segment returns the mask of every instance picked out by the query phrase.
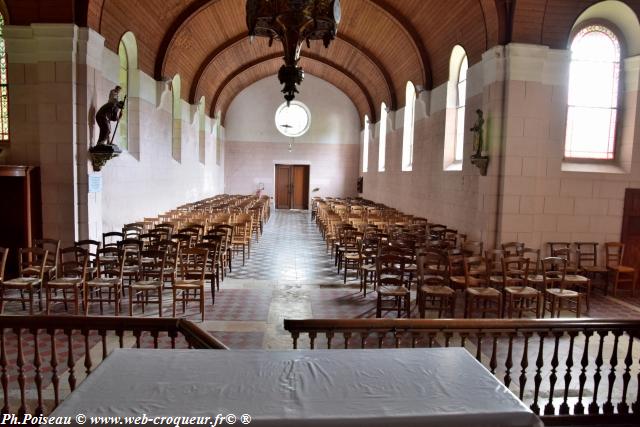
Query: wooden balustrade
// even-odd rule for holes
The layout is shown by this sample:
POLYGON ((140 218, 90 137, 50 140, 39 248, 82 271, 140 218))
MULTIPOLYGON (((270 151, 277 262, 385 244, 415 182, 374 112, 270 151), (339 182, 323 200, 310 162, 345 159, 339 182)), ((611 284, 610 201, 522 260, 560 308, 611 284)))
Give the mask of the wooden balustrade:
POLYGON ((16 413, 21 416, 28 412, 37 415, 50 413, 109 353, 114 348, 169 348, 228 349, 225 345, 189 321, 171 318, 75 317, 41 316, 30 317, 20 316, 0 316, 0 382, 2 389, 2 413, 16 413))
POLYGON ((286 320, 283 327, 292 334, 294 350, 305 344, 311 349, 324 348, 343 348, 456 347, 464 347, 536 413, 543 416, 546 425, 571 423, 575 425, 583 423, 621 421, 637 424, 640 420, 640 321, 634 320, 544 319, 540 320, 505 320, 345 319, 286 320))

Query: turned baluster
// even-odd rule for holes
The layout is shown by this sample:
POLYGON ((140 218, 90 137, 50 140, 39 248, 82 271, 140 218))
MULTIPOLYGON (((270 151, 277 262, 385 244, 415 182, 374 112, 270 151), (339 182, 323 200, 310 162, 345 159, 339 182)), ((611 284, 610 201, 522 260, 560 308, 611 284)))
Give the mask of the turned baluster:
POLYGON ((86 375, 89 375, 91 371, 92 365, 92 361, 90 353, 91 348, 89 338, 90 331, 88 329, 84 329, 83 328, 82 333, 84 337, 85 351, 85 358, 84 363, 86 375))
POLYGON ((36 415, 43 415, 42 394, 42 386, 41 363, 40 352, 38 338, 38 329, 34 327, 31 331, 33 336, 34 344, 34 349, 33 364, 35 369, 34 382, 36 386, 37 398, 38 404, 35 410, 36 415))
POLYGON ((122 329, 116 329, 115 332, 118 337, 119 341, 119 348, 124 348, 124 330, 122 329))
POLYGON ((507 388, 509 388, 512 380, 511 375, 511 370, 513 366, 513 357, 512 359, 513 351, 513 339, 516 334, 515 332, 510 332, 508 336, 508 351, 505 363, 506 373, 505 371, 504 383, 507 388))
POLYGON ((178 332, 179 331, 171 329, 173 330, 169 330, 168 333, 170 337, 171 345, 171 349, 175 349, 176 339, 178 335, 178 332))
POLYGON ((334 332, 332 331, 326 331, 325 334, 327 341, 327 348, 330 349, 332 348, 332 342, 334 334, 334 332))
POLYGON ((310 348, 311 350, 315 349, 315 341, 317 334, 315 331, 311 331, 313 332, 309 332, 310 344, 310 348))
POLYGON ((428 347, 431 348, 433 347, 435 341, 436 335, 436 333, 432 332, 428 334, 428 347))
POLYGON ((19 417, 23 417, 26 412, 25 384, 24 365, 24 361, 22 343, 22 328, 17 328, 13 330, 17 336, 17 356, 16 361, 18 373, 18 377, 17 378, 20 390, 20 394, 21 404, 19 408, 18 413, 19 417))
POLYGON ((566 361, 566 372, 564 376, 564 384, 563 403, 560 405, 559 412, 560 415, 569 415, 569 406, 567 402, 568 398, 569 389, 572 378, 571 373, 573 362, 574 340, 578 333, 577 331, 569 331, 568 334, 570 338, 569 345, 568 353, 566 361))
POLYGON ((633 343, 634 339, 631 333, 627 333, 629 337, 627 353, 624 360, 625 368, 623 376, 623 391, 621 401, 617 406, 618 412, 620 414, 629 414, 629 406, 626 402, 629 382, 631 378, 630 369, 633 362, 633 343))
POLYGON ((382 332, 378 332, 378 348, 382 348, 384 339, 386 335, 386 333, 382 332))
POLYGON ((614 330, 612 332, 614 336, 614 345, 612 351, 610 360, 610 364, 611 368, 608 377, 608 389, 607 400, 603 406, 603 413, 609 415, 614 413, 614 406, 611 401, 612 397, 613 388, 616 378, 615 370, 618 363, 618 359, 617 357, 619 338, 623 332, 622 330, 614 330))
POLYGON ((394 329, 392 333, 394 338, 395 348, 397 349, 399 348, 400 340, 401 333, 394 329))
MULTIPOLYGON (((634 414, 639 414, 640 412, 640 370, 637 375, 637 385, 636 400, 632 405, 632 409, 634 414)), ((639 360, 639 366, 640 364, 640 358, 639 360)), ((637 332, 636 335, 637 337, 637 332)))
POLYGON ((50 336, 51 346, 51 359, 50 364, 52 369, 52 373, 51 380, 53 386, 54 392, 54 402, 57 407, 59 403, 59 377, 57 371, 58 362, 57 357, 57 346, 55 329, 46 330, 50 336))
POLYGON ((464 348, 466 346, 466 342, 468 335, 468 333, 466 332, 461 332, 460 335, 460 346, 464 348))
POLYGON ((416 345, 418 340, 420 336, 419 332, 413 331, 411 335, 412 337, 412 342, 411 346, 412 348, 416 348, 416 345))
POLYGON ((550 386, 550 390, 548 403, 545 405, 544 412, 545 415, 555 415, 555 408, 553 404, 553 400, 555 388, 555 386, 557 379, 557 368, 559 364, 558 351, 559 345, 559 341, 564 332, 560 331, 557 331, 553 333, 555 337, 554 344, 554 351, 551 363, 551 372, 549 380, 550 386))
POLYGON ((76 383, 75 372, 74 374, 75 364, 73 351, 72 338, 72 330, 65 330, 64 333, 67 334, 68 347, 67 364, 69 372, 68 379, 71 391, 75 390, 76 383))
POLYGON ((343 333, 344 345, 344 349, 349 349, 349 343, 352 336, 352 333, 350 332, 345 332, 343 333))
POLYGON ((450 347, 450 342, 453 336, 453 333, 451 332, 446 332, 444 333, 445 339, 445 346, 446 348, 450 347))
POLYGON ((293 348, 294 350, 298 348, 298 344, 299 332, 297 331, 292 331, 291 334, 293 342, 293 348))
POLYGON ((107 334, 106 330, 99 330, 98 333, 101 337, 102 347, 102 360, 104 360, 107 356, 107 334))
POLYGON ((478 361, 482 363, 482 347, 483 339, 485 334, 483 332, 479 332, 476 336, 477 339, 476 356, 475 356, 478 361))
POLYGON ((492 336, 493 336, 492 345, 492 353, 489 365, 491 373, 495 376, 495 370, 497 366, 497 346, 498 338, 500 335, 500 333, 493 333, 492 336))
POLYGON ((141 330, 136 328, 136 329, 133 330, 133 334, 135 338, 135 344, 136 348, 140 349, 141 347, 141 330))
POLYGON ((154 349, 158 349, 159 347, 159 335, 160 331, 157 329, 153 329, 151 332, 151 333, 153 340, 153 347, 154 349))
POLYGON ((608 335, 608 331, 599 331, 597 332, 600 337, 598 350, 598 354, 595 361, 596 367, 596 372, 594 375, 594 384, 593 399, 588 408, 589 414, 599 414, 599 405, 597 404, 597 400, 599 384, 601 380, 601 368, 603 364, 603 345, 605 336, 608 335))
POLYGON ((525 386, 527 381, 527 377, 526 373, 528 365, 528 348, 529 340, 532 334, 533 333, 525 332, 523 333, 524 341, 524 345, 522 357, 520 365, 521 365, 521 373, 519 377, 519 396, 520 400, 523 400, 525 386))
POLYGON ((584 386, 586 382, 586 370, 588 366, 589 362, 588 354, 589 344, 590 337, 593 335, 593 331, 584 331, 585 339, 582 358, 581 359, 581 372, 579 376, 579 389, 578 402, 574 406, 574 414, 579 415, 584 414, 584 406, 582 402, 583 394, 584 390, 584 386))
POLYGON ((0 375, 0 383, 2 384, 3 396, 3 406, 1 412, 3 414, 9 413, 8 386, 7 363, 6 351, 5 346, 5 341, 4 328, 0 327, 0 366, 1 370, 0 375))
POLYGON ((531 406, 532 411, 536 414, 540 414, 540 409, 538 403, 539 392, 542 379, 541 371, 544 364, 544 340, 547 335, 547 332, 538 332, 539 340, 539 348, 537 357, 536 362, 536 373, 534 377, 534 400, 531 406))
POLYGON ((366 342, 370 334, 370 331, 366 331, 361 333, 361 349, 365 349, 366 347, 366 342))

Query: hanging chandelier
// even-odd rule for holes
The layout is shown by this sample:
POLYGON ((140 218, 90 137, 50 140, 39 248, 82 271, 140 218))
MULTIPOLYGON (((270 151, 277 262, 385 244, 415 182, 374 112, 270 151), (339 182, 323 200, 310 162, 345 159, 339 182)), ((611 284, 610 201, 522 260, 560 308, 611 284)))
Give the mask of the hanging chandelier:
POLYGON ((298 66, 303 41, 310 47, 310 40, 322 40, 326 49, 335 37, 340 17, 340 0, 247 0, 246 9, 248 31, 250 37, 259 36, 269 38, 269 46, 273 45, 273 40, 280 40, 283 44, 285 64, 281 67, 278 73, 279 83, 284 85, 283 91, 284 97, 288 104, 293 100, 298 92, 296 86, 301 84, 304 77, 304 70, 298 66))

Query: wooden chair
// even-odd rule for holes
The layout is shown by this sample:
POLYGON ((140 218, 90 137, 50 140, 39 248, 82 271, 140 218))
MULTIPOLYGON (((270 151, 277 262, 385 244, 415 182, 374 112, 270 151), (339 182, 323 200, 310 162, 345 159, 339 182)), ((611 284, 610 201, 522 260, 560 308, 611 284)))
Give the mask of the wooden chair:
POLYGON ((242 249, 242 265, 245 266, 245 257, 250 258, 250 247, 252 227, 252 221, 250 216, 249 219, 245 219, 245 220, 236 224, 234 230, 232 241, 232 252, 238 252, 242 249))
POLYGON ((100 306, 100 314, 103 314, 103 302, 114 303, 115 316, 119 316, 123 282, 123 275, 125 262, 127 255, 126 250, 121 250, 112 246, 103 248, 98 251, 98 273, 96 277, 85 282, 84 299, 85 311, 85 315, 88 315, 89 303, 98 302, 100 306), (107 298, 104 297, 103 291, 107 291, 107 298))
POLYGON ((146 260, 140 267, 138 278, 135 282, 129 285, 129 315, 133 316, 133 303, 141 304, 142 313, 145 314, 145 306, 148 304, 158 304, 159 317, 163 316, 162 310, 163 300, 163 292, 165 273, 165 266, 167 255, 166 251, 154 250, 145 250, 141 252, 141 257, 146 260), (149 299, 151 293, 153 298, 155 292, 155 299, 149 299))
POLYGON ((527 286, 529 274, 530 258, 516 256, 514 257, 506 257, 502 259, 503 271, 503 287, 505 294, 505 316, 511 319, 515 313, 520 319, 525 312, 530 312, 534 314, 536 318, 540 318, 541 298, 541 292, 534 288, 527 286))
POLYGON ((608 270, 606 266, 599 265, 598 260, 598 242, 574 242, 574 244, 578 250, 578 269, 587 277, 591 279, 593 287, 599 282, 595 280, 600 276, 602 280, 602 291, 606 296, 608 292, 608 270))
POLYGON ((542 318, 548 310, 551 317, 559 317, 564 304, 566 309, 576 312, 576 317, 580 317, 582 294, 576 291, 566 289, 566 275, 567 259, 559 257, 547 257, 542 260, 543 277, 545 278, 545 285, 543 311, 542 318))
POLYGON ((620 284, 629 284, 632 291, 632 295, 635 296, 637 279, 637 271, 632 267, 623 265, 624 252, 625 246, 623 243, 613 242, 606 242, 605 246, 606 266, 609 272, 609 282, 613 281, 613 293, 615 297, 617 294, 618 288, 620 284))
POLYGON ((499 319, 502 315, 502 293, 496 289, 489 286, 489 282, 487 262, 484 257, 469 257, 464 260, 465 272, 465 283, 466 289, 465 291, 464 318, 472 317, 475 311, 480 312, 482 319, 488 314, 493 314, 499 319))
POLYGON ((433 275, 433 266, 436 266, 436 272, 440 271, 438 267, 441 263, 447 264, 446 257, 438 253, 433 253, 429 254, 420 254, 417 258, 417 303, 420 317, 425 319, 425 314, 427 310, 437 311, 439 319, 446 313, 451 318, 455 318, 455 312, 456 292, 450 287, 445 285, 445 277, 437 275, 433 275), (437 259, 433 258, 437 255, 437 259))
POLYGON ((94 240, 88 239, 80 240, 75 242, 74 246, 85 249, 87 252, 89 258, 88 263, 86 270, 86 274, 88 278, 93 278, 97 273, 97 256, 98 252, 101 248, 101 242, 94 240))
MULTIPOLYGON (((36 247, 31 248, 19 248, 19 277, 9 280, 3 281, 0 290, 0 315, 3 311, 5 301, 17 301, 21 302, 23 311, 26 309, 25 303, 29 302, 29 314, 33 316, 33 304, 35 292, 38 292, 38 308, 42 311, 42 284, 44 279, 48 257, 48 250, 36 247), (6 290, 19 290, 20 297, 5 297, 6 290), (29 294, 25 299, 24 292, 29 294)), ((6 258, 6 251, 4 256, 6 258)))
POLYGON ((118 242, 124 239, 124 236, 122 232, 106 232, 108 233, 103 233, 102 238, 102 246, 103 248, 110 247, 116 247, 118 246, 118 242))
POLYGON ((71 300, 74 304, 76 316, 80 313, 80 309, 81 295, 84 289, 84 285, 86 278, 89 259, 89 254, 87 250, 76 246, 61 249, 59 265, 60 269, 58 277, 45 283, 46 306, 45 308, 46 314, 50 314, 50 306, 52 302, 59 301, 63 302, 65 310, 68 310, 68 306, 67 291, 71 291, 73 295, 73 299, 71 300), (62 298, 56 298, 57 291, 62 291, 62 298))
POLYGON ((520 242, 509 242, 501 244, 501 247, 504 252, 504 256, 510 257, 519 256, 522 252, 525 246, 524 243, 520 242))
MULTIPOLYGON (((45 239, 33 239, 33 247, 37 247, 47 251, 47 261, 44 268, 45 269, 43 279, 45 283, 49 280, 56 278, 58 273, 58 266, 60 254, 60 249, 61 245, 60 240, 44 238, 45 239)), ((26 272, 36 274, 39 273, 33 269, 36 267, 30 267, 26 272)))
POLYGON ((180 277, 175 282, 172 287, 173 297, 173 317, 176 317, 176 304, 182 301, 183 309, 183 313, 186 312, 186 304, 191 301, 199 301, 202 322, 205 318, 205 301, 204 297, 205 287, 205 277, 208 260, 208 250, 201 248, 189 248, 180 252, 180 277), (191 296, 191 291, 194 291, 193 298, 191 296))
POLYGON ((377 294, 376 317, 381 319, 383 311, 397 311, 398 319, 404 311, 407 318, 410 317, 410 291, 405 285, 404 280, 405 276, 404 267, 406 259, 401 256, 390 254, 386 254, 377 256, 377 276, 376 280, 377 286, 376 290, 377 294), (389 302, 393 303, 385 305, 389 302))
POLYGON ((219 291, 220 275, 221 264, 220 259, 220 254, 222 246, 222 238, 208 235, 208 239, 196 245, 197 248, 207 249, 209 251, 208 256, 208 260, 205 275, 205 280, 209 280, 212 300, 212 305, 215 305, 215 296, 216 290, 219 291))

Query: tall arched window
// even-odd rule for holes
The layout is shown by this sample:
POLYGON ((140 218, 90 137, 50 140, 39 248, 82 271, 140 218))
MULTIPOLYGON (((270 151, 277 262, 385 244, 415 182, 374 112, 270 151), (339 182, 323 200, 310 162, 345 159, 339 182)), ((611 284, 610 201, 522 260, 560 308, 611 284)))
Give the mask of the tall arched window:
MULTIPOLYGON (((118 52, 120 68, 119 69, 119 86, 121 86, 121 96, 128 96, 129 82, 129 59, 125 43, 121 40, 119 44, 118 52)), ((125 105, 118 126, 118 145, 124 149, 128 149, 128 105, 125 105)))
POLYGON ((370 137, 369 128, 369 119, 367 115, 365 115, 364 118, 363 142, 363 148, 362 171, 367 173, 368 169, 369 149, 369 141, 370 137))
POLYGON ((7 72, 7 65, 5 48, 5 44, 3 36, 4 28, 4 17, 0 13, 0 141, 5 143, 9 141, 8 91, 7 72))
POLYGON ((413 157, 414 131, 415 108, 416 94, 415 87, 412 82, 408 81, 406 87, 406 102, 404 114, 402 162, 402 171, 412 171, 413 157))
POLYGON ((182 121, 181 117, 182 113, 180 77, 177 73, 172 80, 171 90, 172 89, 172 157, 179 162, 181 161, 181 154, 182 150, 181 143, 181 133, 182 121))
POLYGON ((618 90, 620 78, 620 45, 617 37, 610 29, 601 25, 590 25, 579 31, 573 38, 571 44, 571 61, 569 77, 567 123, 564 158, 603 159, 614 159, 618 100, 618 90))
POLYGON ((385 171, 386 153, 386 145, 387 123, 387 108, 384 102, 381 105, 380 119, 379 126, 379 142, 378 165, 378 171, 381 172, 385 171))
POLYGON ((455 146, 455 161, 457 162, 462 161, 463 157, 464 136, 465 130, 465 116, 466 94, 466 88, 468 64, 467 56, 465 55, 461 63, 458 75, 456 98, 456 123, 455 146))
POLYGON ((206 146, 205 139, 206 134, 205 123, 205 98, 206 97, 202 96, 199 102, 198 107, 199 125, 198 123, 199 133, 198 138, 199 144, 199 159, 202 164, 206 164, 206 157, 205 150, 206 146))
POLYGON ((446 113, 445 124, 445 135, 443 159, 443 166, 444 170, 462 170, 465 126, 466 86, 467 81, 468 61, 465 50, 460 45, 456 45, 453 49, 451 54, 449 70, 449 79, 447 87, 446 113))

